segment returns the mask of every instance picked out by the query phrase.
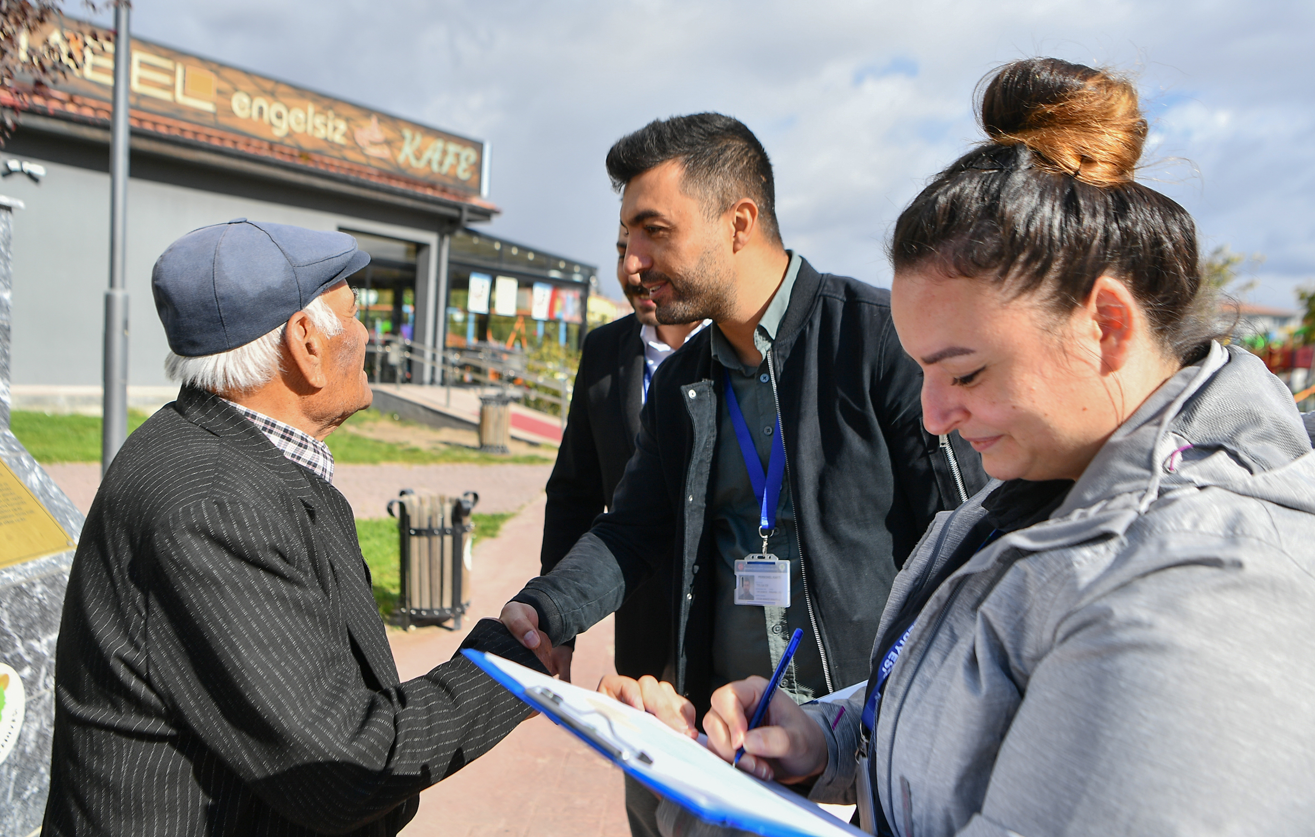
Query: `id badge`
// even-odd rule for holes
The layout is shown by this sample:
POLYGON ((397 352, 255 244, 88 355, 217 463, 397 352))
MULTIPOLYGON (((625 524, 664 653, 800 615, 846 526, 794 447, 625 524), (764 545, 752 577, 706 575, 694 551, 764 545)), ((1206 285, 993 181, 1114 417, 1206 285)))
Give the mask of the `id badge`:
POLYGON ((740 605, 790 607, 790 562, 781 560, 770 554, 754 554, 735 562, 736 581, 734 603, 740 605))

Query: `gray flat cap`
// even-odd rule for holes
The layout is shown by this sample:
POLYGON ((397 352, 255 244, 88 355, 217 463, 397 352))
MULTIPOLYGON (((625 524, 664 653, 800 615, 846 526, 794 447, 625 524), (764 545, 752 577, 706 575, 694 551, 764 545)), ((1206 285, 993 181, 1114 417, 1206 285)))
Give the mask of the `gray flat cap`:
POLYGON ((257 339, 282 324, 327 289, 365 266, 371 258, 357 247, 355 239, 345 233, 317 231, 289 225, 254 222, 241 218, 191 231, 170 245, 157 261, 152 272, 152 294, 172 352, 183 357, 197 357, 231 350, 257 339))

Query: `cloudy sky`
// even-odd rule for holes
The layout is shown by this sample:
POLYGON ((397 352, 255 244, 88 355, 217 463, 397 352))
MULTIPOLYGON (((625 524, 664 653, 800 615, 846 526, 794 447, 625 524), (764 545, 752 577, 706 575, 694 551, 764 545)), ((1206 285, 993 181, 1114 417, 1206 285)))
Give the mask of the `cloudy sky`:
POLYGON ((133 31, 138 36, 493 143, 492 198, 503 210, 490 232, 610 268, 618 199, 610 190, 601 161, 613 140, 654 118, 712 109, 738 116, 757 133, 774 160, 781 228, 787 244, 821 268, 883 285, 890 280, 882 245, 899 211, 931 175, 979 138, 970 103, 977 80, 1000 63, 1038 53, 1135 73, 1153 130, 1141 178, 1183 203, 1195 216, 1205 245, 1264 255, 1249 301, 1293 308, 1295 287, 1315 283, 1315 84, 1315 2, 1007 1, 986 3, 735 0, 467 0, 134 0, 133 31))

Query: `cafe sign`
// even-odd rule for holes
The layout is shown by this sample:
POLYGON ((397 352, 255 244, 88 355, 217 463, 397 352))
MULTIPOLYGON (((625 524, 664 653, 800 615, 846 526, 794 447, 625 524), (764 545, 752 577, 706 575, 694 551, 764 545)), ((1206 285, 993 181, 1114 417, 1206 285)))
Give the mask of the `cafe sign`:
MULTIPOLYGON (((304 89, 133 38, 129 68, 130 108, 135 119, 147 114, 207 129, 201 139, 223 145, 223 135, 236 135, 288 147, 301 155, 320 155, 393 176, 421 181, 466 196, 486 196, 485 146, 478 141, 406 121, 304 89)), ((112 105, 115 52, 114 33, 85 23, 65 18, 66 26, 19 35, 20 58, 24 58, 35 40, 48 41, 68 57, 69 74, 54 85, 57 91, 112 105)))

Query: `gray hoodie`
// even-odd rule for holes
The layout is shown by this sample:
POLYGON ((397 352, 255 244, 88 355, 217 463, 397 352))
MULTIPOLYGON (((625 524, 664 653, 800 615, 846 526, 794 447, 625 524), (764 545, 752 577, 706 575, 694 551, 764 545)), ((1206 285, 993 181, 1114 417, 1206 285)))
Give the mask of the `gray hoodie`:
MULTIPOLYGON (((1215 344, 1206 359, 1171 377, 1106 443, 1049 521, 1007 535, 975 555, 936 591, 919 617, 887 683, 871 747, 872 783, 889 824, 902 837, 952 835, 1313 834, 1315 822, 1315 452, 1290 395, 1255 357, 1215 344)), ((829 765, 811 793, 815 801, 854 802, 862 692, 847 704, 809 706, 828 737, 829 765)), ((984 513, 980 503, 996 482, 956 511, 940 514, 896 580, 878 634, 984 513)))

